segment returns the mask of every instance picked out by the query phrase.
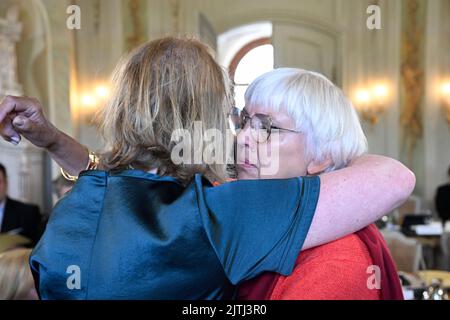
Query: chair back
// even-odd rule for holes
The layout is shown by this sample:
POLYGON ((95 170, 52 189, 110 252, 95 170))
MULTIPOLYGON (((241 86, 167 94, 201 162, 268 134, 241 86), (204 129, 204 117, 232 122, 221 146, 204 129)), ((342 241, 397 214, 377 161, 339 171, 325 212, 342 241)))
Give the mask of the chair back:
POLYGON ((397 208, 396 213, 397 223, 402 226, 404 219, 404 217, 409 214, 413 214, 420 213, 421 209, 421 199, 417 196, 411 195, 401 206, 397 208))
POLYGON ((392 256, 397 266, 398 270, 406 272, 411 273, 417 272, 421 267, 425 268, 421 244, 415 239, 408 238, 400 232, 396 231, 387 231, 383 230, 381 232, 388 246, 392 256))

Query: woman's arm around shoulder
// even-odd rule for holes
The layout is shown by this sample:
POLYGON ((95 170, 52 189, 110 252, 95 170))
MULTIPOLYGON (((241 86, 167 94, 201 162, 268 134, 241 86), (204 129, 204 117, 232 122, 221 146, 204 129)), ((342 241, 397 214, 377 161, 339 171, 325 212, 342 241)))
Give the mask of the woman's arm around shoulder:
POLYGON ((359 230, 389 213, 404 202, 411 194, 415 185, 415 177, 412 171, 398 161, 387 157, 375 155, 364 155, 345 168, 320 175, 321 184, 320 193, 316 209, 303 249, 314 247, 334 240, 359 230))

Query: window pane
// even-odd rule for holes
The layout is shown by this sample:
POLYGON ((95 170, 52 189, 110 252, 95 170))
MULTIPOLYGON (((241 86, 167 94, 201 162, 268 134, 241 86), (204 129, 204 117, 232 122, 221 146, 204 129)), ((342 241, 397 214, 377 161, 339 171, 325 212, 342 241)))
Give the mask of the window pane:
POLYGON ((245 101, 244 96, 246 91, 248 87, 248 85, 235 85, 234 91, 235 95, 235 106, 240 109, 243 109, 245 105, 245 101))
POLYGON ((249 84, 259 76, 269 71, 273 70, 274 60, 273 45, 267 44, 255 48, 248 52, 240 61, 236 69, 234 78, 235 86, 235 102, 237 107, 242 109, 245 104, 244 96, 249 84))
POLYGON ((273 70, 274 61, 273 46, 269 44, 254 48, 250 51, 242 58, 237 67, 235 73, 234 80, 236 84, 249 84, 256 78, 260 75, 266 72, 273 70))

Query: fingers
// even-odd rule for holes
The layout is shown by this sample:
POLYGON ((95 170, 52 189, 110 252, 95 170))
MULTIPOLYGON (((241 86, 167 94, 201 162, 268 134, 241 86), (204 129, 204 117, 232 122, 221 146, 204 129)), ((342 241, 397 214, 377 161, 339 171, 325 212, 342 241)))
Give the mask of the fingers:
POLYGON ((12 125, 11 116, 14 114, 15 104, 13 100, 10 96, 6 96, 0 104, 0 134, 3 138, 3 139, 16 145, 20 142, 20 136, 14 129, 12 125))
POLYGON ((2 122, 4 123, 0 122, 0 134, 3 138, 5 140, 12 143, 12 144, 16 145, 20 142, 21 138, 19 134, 14 128, 11 121, 10 117, 8 117, 2 122))
POLYGON ((40 105, 38 101, 34 99, 25 97, 6 96, 0 104, 0 135, 7 141, 17 145, 21 139, 19 132, 28 132, 31 128, 31 122, 26 117, 18 116, 18 113, 32 113, 40 110, 40 105))
POLYGON ((27 133, 31 131, 32 131, 33 123, 26 117, 19 115, 13 118, 12 125, 16 131, 17 131, 21 133, 27 133))
POLYGON ((6 96, 0 104, 0 124, 4 121, 9 114, 14 113, 19 113, 23 112, 28 113, 36 112, 41 110, 41 107, 39 101, 35 99, 26 97, 6 96))
POLYGON ((21 135, 18 133, 29 133, 32 129, 32 122, 27 118, 23 116, 17 116, 13 117, 12 115, 8 115, 2 123, 0 123, 0 133, 3 138, 7 141, 17 146, 21 140, 21 135))
POLYGON ((0 104, 0 123, 3 123, 6 119, 7 116, 12 112, 14 112, 16 103, 14 97, 10 96, 6 96, 0 104))

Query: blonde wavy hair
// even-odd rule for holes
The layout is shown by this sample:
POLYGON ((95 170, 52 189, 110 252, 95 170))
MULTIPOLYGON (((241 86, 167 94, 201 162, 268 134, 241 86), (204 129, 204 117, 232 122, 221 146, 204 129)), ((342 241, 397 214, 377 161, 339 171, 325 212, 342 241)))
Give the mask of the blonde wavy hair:
POLYGON ((19 300, 30 299, 30 292, 34 290, 34 283, 28 260, 29 260, 31 249, 20 248, 0 253, 0 300, 19 300))
POLYGON ((226 115, 232 105, 231 84, 225 71, 217 64, 205 45, 195 39, 167 37, 149 42, 136 49, 118 64, 112 78, 112 94, 109 101, 100 114, 100 128, 106 143, 106 149, 101 155, 101 166, 107 170, 131 167, 147 170, 157 168, 160 175, 170 175, 187 184, 196 173, 201 173, 211 180, 222 181, 227 177, 226 165, 222 164, 185 164, 175 165, 171 159, 171 152, 176 142, 170 140, 175 129, 186 129, 195 140, 194 121, 201 121, 204 129, 214 128, 225 134, 226 126, 226 115))

